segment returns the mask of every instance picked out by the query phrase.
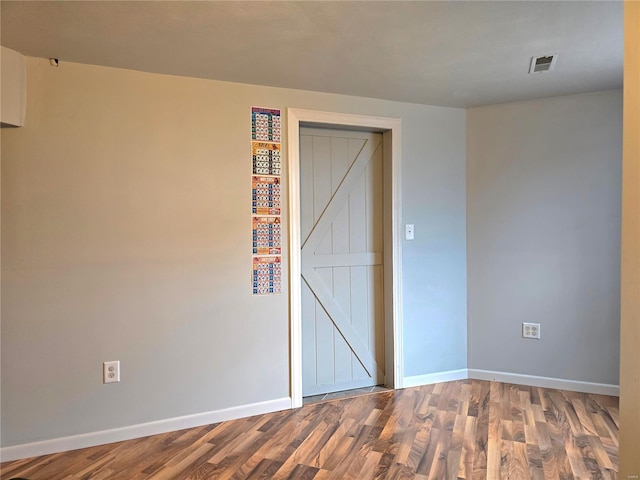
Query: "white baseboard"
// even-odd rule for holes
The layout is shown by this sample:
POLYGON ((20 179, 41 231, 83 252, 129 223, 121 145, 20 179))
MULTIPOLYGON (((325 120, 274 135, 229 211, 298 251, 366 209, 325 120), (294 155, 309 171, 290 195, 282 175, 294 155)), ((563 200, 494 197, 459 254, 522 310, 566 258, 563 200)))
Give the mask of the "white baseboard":
POLYGON ((442 382, 466 379, 468 378, 468 369, 461 369, 457 370, 454 370, 429 374, 417 375, 416 376, 404 377, 403 382, 403 388, 406 388, 425 385, 442 382))
POLYGON ((407 377, 403 378, 403 388, 412 387, 431 384, 435 383, 467 379, 472 379, 492 381, 557 389, 614 396, 619 396, 619 385, 606 384, 528 375, 477 369, 460 369, 450 371, 407 377))
MULTIPOLYGON (((286 397, 279 399, 213 411, 161 420, 113 429, 0 448, 0 458, 2 462, 78 449, 189 428, 245 417, 278 411, 292 408, 292 398, 286 397)), ((403 380, 403 388, 464 379, 474 379, 526 385, 615 396, 619 396, 619 385, 613 385, 511 373, 474 369, 460 369, 450 371, 406 377, 403 380)))
POLYGON ((72 450, 137 438, 215 423, 223 421, 289 409, 292 405, 291 398, 287 397, 278 399, 235 407, 172 418, 108 430, 94 432, 0 448, 0 458, 2 462, 72 450))
POLYGON ((619 396, 619 385, 605 384, 563 379, 502 372, 474 369, 468 369, 468 378, 480 380, 499 381, 499 382, 550 388, 581 392, 593 394, 600 394, 614 396, 619 396))

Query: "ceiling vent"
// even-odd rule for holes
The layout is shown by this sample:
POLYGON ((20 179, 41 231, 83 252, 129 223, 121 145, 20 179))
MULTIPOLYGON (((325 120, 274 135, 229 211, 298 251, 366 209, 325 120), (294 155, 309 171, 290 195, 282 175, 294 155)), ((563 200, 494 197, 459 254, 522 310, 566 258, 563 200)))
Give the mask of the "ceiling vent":
POLYGON ((529 72, 530 74, 547 72, 553 70, 557 61, 558 53, 553 54, 545 55, 536 57, 532 57, 529 72))

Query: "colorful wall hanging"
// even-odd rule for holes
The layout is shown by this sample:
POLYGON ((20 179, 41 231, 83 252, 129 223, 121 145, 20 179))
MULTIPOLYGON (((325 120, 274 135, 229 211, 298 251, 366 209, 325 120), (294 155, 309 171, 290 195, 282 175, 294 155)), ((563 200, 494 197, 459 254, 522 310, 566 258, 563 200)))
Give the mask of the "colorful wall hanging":
POLYGON ((251 107, 251 118, 252 140, 251 144, 252 178, 252 231, 253 295, 270 295, 282 293, 281 254, 281 177, 281 121, 280 110, 257 107, 251 107))

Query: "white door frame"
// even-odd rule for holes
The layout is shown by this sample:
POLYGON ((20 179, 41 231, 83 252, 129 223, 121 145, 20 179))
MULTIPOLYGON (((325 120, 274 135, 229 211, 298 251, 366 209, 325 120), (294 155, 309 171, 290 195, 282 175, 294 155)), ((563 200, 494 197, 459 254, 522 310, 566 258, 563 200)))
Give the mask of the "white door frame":
POLYGON ((302 337, 301 282, 300 193, 300 126, 322 126, 383 132, 383 172, 384 282, 385 338, 385 384, 396 389, 403 387, 401 264, 402 257, 401 226, 401 119, 347 114, 288 108, 287 112, 288 128, 288 186, 289 208, 289 277, 290 327, 290 372, 292 409, 302 406, 302 337))

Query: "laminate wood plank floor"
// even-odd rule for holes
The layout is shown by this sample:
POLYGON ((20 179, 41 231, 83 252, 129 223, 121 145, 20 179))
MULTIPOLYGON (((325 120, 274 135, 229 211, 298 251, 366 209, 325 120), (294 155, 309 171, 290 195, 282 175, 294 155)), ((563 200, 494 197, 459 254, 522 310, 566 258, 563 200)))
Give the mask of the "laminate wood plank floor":
POLYGON ((7 480, 17 477, 33 480, 105 480, 109 479, 130 480, 200 480, 204 479, 231 480, 278 479, 316 480, 375 479, 399 480, 460 479, 476 480, 512 479, 517 480, 616 479, 618 467, 618 398, 614 397, 484 381, 463 380, 377 393, 307 405, 301 408, 230 421, 128 441, 6 463, 0 465, 0 478, 7 480))

